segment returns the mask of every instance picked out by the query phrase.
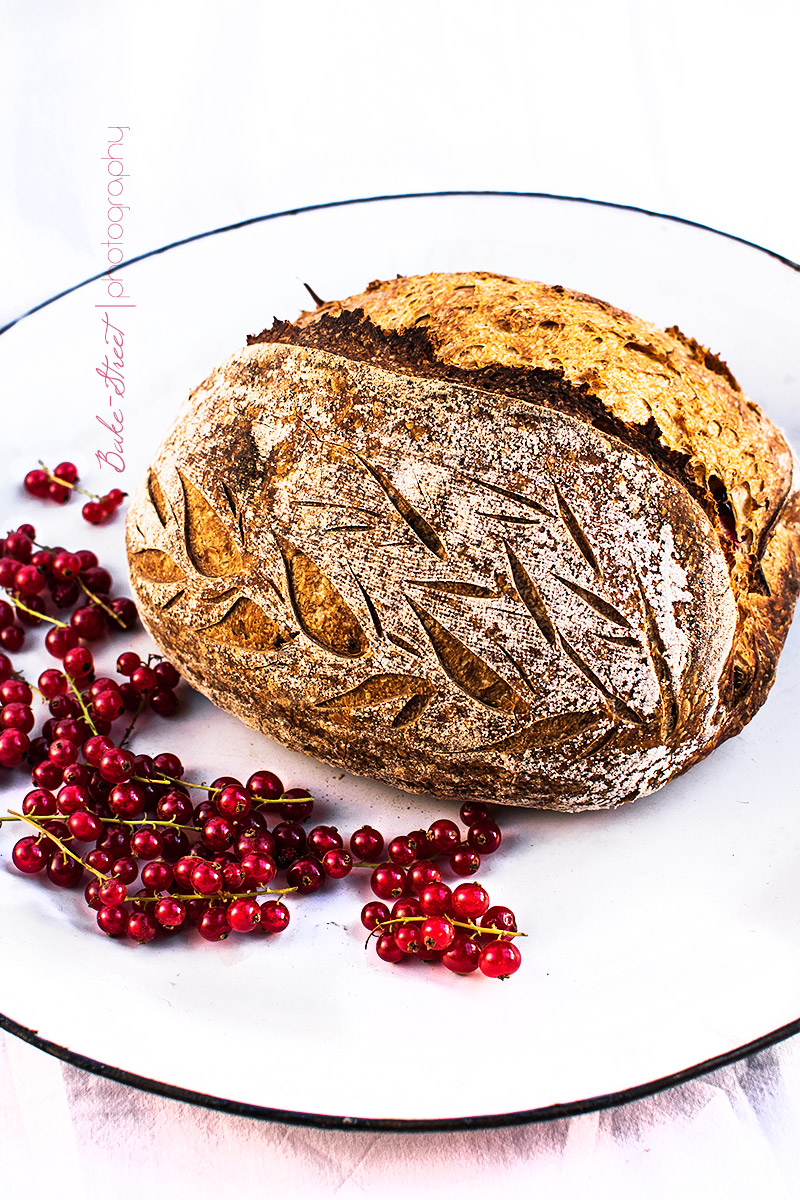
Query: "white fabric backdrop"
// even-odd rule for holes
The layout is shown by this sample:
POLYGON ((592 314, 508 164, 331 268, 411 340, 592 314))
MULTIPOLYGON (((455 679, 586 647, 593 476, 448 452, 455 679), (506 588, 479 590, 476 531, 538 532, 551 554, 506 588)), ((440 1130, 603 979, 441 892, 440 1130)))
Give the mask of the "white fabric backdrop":
MULTIPOLYGON (((394 6, 348 0, 333 4, 154 2, 123 6, 91 0, 3 0, 0 149, 0 326, 62 289, 105 269, 107 127, 127 125, 125 257, 207 229, 288 207, 356 196, 461 188, 551 192, 637 205, 706 223, 800 260, 796 152, 798 117, 796 53, 800 12, 792 0, 751 3, 678 0, 667 6, 642 0, 497 1, 413 0, 394 6)), ((119 1199, 147 1194, 256 1195, 266 1188, 287 1195, 477 1195, 494 1186, 512 1197, 545 1187, 548 1196, 570 1196, 589 1182, 593 1197, 796 1197, 800 1192, 800 1045, 798 1038, 706 1078, 621 1109, 540 1126, 474 1134, 410 1135, 323 1132, 229 1117, 139 1093, 69 1068, 10 1037, 0 1037, 0 1161, 8 1195, 82 1197, 110 1188, 119 1199)))

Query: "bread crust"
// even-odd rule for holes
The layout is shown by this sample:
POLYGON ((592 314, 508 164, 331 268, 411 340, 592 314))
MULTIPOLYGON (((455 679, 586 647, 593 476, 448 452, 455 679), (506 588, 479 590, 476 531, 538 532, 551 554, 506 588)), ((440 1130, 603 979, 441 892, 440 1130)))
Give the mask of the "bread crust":
POLYGON ((482 273, 397 279, 266 330, 194 391, 131 505, 128 528, 131 577, 144 622, 170 658, 213 701, 290 746, 405 789, 567 810, 612 806, 654 790, 740 729, 767 696, 800 583, 800 505, 792 451, 719 359, 675 329, 664 332, 589 296, 482 273))

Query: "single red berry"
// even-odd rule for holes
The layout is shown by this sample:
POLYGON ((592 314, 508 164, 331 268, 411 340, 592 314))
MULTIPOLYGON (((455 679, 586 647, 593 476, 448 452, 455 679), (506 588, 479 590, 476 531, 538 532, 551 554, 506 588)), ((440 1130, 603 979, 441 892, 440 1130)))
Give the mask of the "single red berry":
POLYGON ((25 632, 19 625, 12 625, 0 630, 0 644, 3 648, 11 653, 16 653, 23 648, 25 640, 25 632))
MULTIPOLYGON (((98 567, 98 559, 94 552, 84 549, 75 551, 81 562, 81 572, 84 573, 98 567)), ((86 586, 91 586, 88 582, 86 586)))
POLYGON ((33 550, 32 540, 24 534, 17 531, 8 534, 5 540, 5 552, 8 557, 15 559, 22 564, 26 564, 30 562, 32 556, 33 550))
POLYGON ((80 647, 68 650, 64 657, 64 672, 74 681, 78 682, 89 681, 94 671, 94 658, 88 649, 80 647))
POLYGON ((14 622, 14 610, 10 604, 4 600, 0 600, 0 629, 6 628, 14 622))
POLYGON ((488 944, 480 951, 479 966, 483 974, 491 978, 505 979, 517 971, 521 963, 521 954, 517 948, 511 941, 497 940, 488 944))
POLYGON ((123 492, 118 488, 113 488, 108 492, 106 499, 117 508, 122 504, 127 494, 123 492))
POLYGON ((96 715, 105 720, 112 722, 118 718, 124 710, 124 703, 119 691, 106 690, 93 699, 92 706, 96 715))
POLYGON ((68 689, 68 685, 66 677, 62 672, 54 668, 48 668, 40 674, 38 681, 38 687, 44 699, 49 700, 58 695, 65 695, 68 689))
POLYGON ((4 705, 0 712, 0 728, 17 729, 27 734, 34 728, 35 718, 32 710, 27 704, 11 702, 4 705))
POLYGON ((441 916, 451 911, 452 907, 452 894, 450 888, 442 881, 429 883, 420 894, 419 900, 423 913, 427 916, 441 916))
POLYGON ((243 875, 243 883, 247 885, 256 884, 267 884, 273 880, 277 871, 275 860, 268 854, 260 852, 249 852, 242 857, 239 865, 243 875))
POLYGON ((148 861, 159 858, 163 850, 163 837, 158 830, 143 827, 135 831, 131 838, 131 851, 137 858, 148 861))
POLYGON ((164 890, 171 886, 174 876, 172 867, 160 858, 146 862, 141 872, 141 880, 143 885, 154 892, 164 890))
POLYGON ((441 960, 446 968, 457 974, 469 974, 478 969, 480 954, 480 949, 476 942, 467 936, 458 933, 444 953, 441 960))
POLYGON ((62 480, 68 483, 74 484, 78 482, 79 477, 77 468, 73 462, 65 461, 58 464, 52 473, 58 480, 62 480))
POLYGON ((283 931, 288 925, 290 921, 290 913, 285 904, 280 901, 271 900, 261 904, 261 929, 267 933, 278 933, 283 931))
POLYGON ((156 690, 158 683, 157 677, 151 667, 142 664, 134 670, 131 676, 131 684, 137 692, 143 695, 156 690))
POLYGON ((382 901, 370 901, 362 908, 361 915, 361 922, 364 927, 369 930, 373 929, 379 924, 389 920, 390 916, 388 907, 382 901))
POLYGON ((493 932, 482 935, 483 939, 489 938, 503 940, 497 930, 516 932, 517 928, 515 914, 507 907, 498 905, 488 908, 480 920, 481 927, 493 932))
POLYGON ((420 938, 425 948, 429 950, 446 950, 451 944, 455 936, 455 929, 452 923, 443 916, 431 916, 421 925, 420 938))
POLYGON ((343 840, 335 827, 331 826, 319 825, 310 830, 307 836, 307 848, 309 852, 320 858, 326 854, 329 850, 342 848, 343 840))
POLYGON ((284 789, 280 778, 272 772, 267 770, 260 770, 253 773, 247 780, 246 789, 250 796, 259 801, 271 801, 276 800, 282 796, 284 789))
POLYGON ((127 886, 115 878, 111 878, 104 881, 99 887, 98 894, 103 903, 114 906, 121 904, 126 900, 128 895, 127 886))
POLYGON ((62 768, 59 768, 47 758, 34 768, 31 775, 32 781, 37 787, 51 790, 59 785, 62 780, 62 768))
POLYGON ((139 873, 136 860, 126 854, 115 859, 111 869, 112 876, 126 886, 134 882, 137 878, 139 873))
POLYGON ((468 827, 479 821, 489 819, 489 808, 485 803, 478 801, 468 801, 461 805, 459 814, 461 821, 468 827))
POLYGON ((401 836, 394 839, 390 842, 387 851, 390 861, 400 866, 409 866, 417 859, 416 849, 410 845, 406 837, 401 836))
POLYGON ((201 834, 203 842, 213 850, 227 850, 231 845, 235 836, 234 826, 225 816, 213 815, 203 826, 201 834))
POLYGON ((275 843, 275 858, 279 866, 287 867, 300 858, 305 850, 306 842, 306 833, 301 824, 290 822, 281 822, 274 827, 272 833, 275 843))
POLYGON ((101 524, 105 518, 105 514, 99 502, 91 500, 85 503, 82 508, 82 517, 89 523, 95 525, 101 524))
POLYGON ((385 844, 383 836, 379 831, 368 825, 364 825, 351 835, 349 843, 351 854, 362 861, 379 859, 383 854, 385 844))
POLYGON ((79 752, 79 746, 74 742, 70 740, 61 738, 52 742, 49 749, 49 759, 61 768, 78 760, 79 752))
POLYGON ((125 782, 131 779, 134 773, 134 756, 130 751, 111 746, 101 755, 98 765, 101 776, 110 783, 115 784, 125 782))
POLYGON ((478 921, 488 910, 490 905, 489 893, 477 882, 459 884, 452 893, 452 914, 464 920, 478 921))
POLYGON ((153 913, 156 920, 163 926, 169 928, 178 928, 186 921, 186 907, 182 902, 172 897, 164 897, 155 903, 153 913))
POLYGON ((450 864, 451 868, 456 875, 462 876, 469 876, 474 874, 480 869, 481 863, 480 855, 475 851, 467 847, 461 846, 450 856, 450 864))
POLYGON ((81 564, 79 556, 70 552, 65 551, 55 555, 52 565, 52 572, 55 578, 63 582, 68 582, 74 579, 79 575, 81 568, 81 564))
POLYGON ((157 754, 154 760, 154 765, 157 772, 166 776, 171 779, 182 778, 184 771, 184 767, 180 758, 175 754, 168 752, 157 754))
POLYGON ((502 837, 501 831, 495 822, 489 819, 483 819, 470 826, 467 835, 467 842, 470 847, 482 854, 489 854, 493 852, 499 847, 502 837))
POLYGON ((12 860, 17 869, 26 874, 35 874, 45 869, 49 860, 49 857, 40 843, 40 835, 32 835, 23 838, 16 843, 12 851, 12 860))
POLYGON ((461 834, 457 825, 452 820, 441 818, 432 823, 427 832, 427 840, 437 854, 451 854, 461 842, 461 834))
POLYGON ((224 906, 214 906, 207 909, 200 918, 197 926, 199 934, 206 940, 213 942, 223 940, 229 936, 231 929, 224 906))
MULTIPOLYGON (((129 915, 125 909, 118 905, 103 905, 97 910, 96 915, 97 924, 101 931, 111 937, 121 937, 128 931, 129 915)), ((96 907, 92 903, 89 907, 96 907)))
POLYGON ((190 877, 192 889, 205 895, 212 895, 221 890, 224 880, 223 871, 213 864, 203 860, 198 860, 195 864, 190 877))
POLYGON ((136 652, 124 652, 118 656, 116 664, 116 669, 119 674, 126 677, 130 677, 135 669, 141 665, 141 658, 136 652))
POLYGON ((78 583, 74 580, 68 582, 56 584, 51 588, 51 596, 56 607, 62 609, 70 609, 77 603, 80 597, 80 592, 78 583))
POLYGON ((44 498, 48 497, 49 478, 44 470, 36 468, 27 473, 24 480, 24 486, 27 492, 32 496, 36 498, 44 498))
POLYGON ((397 945, 405 955, 418 954, 423 946, 419 923, 411 923, 403 925, 395 926, 391 931, 397 945))
POLYGON ((302 822, 310 816, 314 807, 314 799, 309 794, 307 789, 299 787, 286 790, 282 798, 283 802, 280 807, 280 811, 284 820, 292 822, 302 822))
POLYGON ((30 744, 28 736, 20 730, 14 729, 4 729, 0 735, 0 766, 11 767, 19 766, 26 754, 30 744))
POLYGON ((261 910, 259 904, 256 900, 248 898, 240 898, 233 901, 228 905, 226 914, 230 928, 236 932, 248 933, 253 931, 260 922, 261 918, 261 910))
POLYGON ((406 886, 406 872, 401 868, 389 863, 377 867, 373 870, 370 879, 370 885, 373 892, 381 899, 398 899, 403 893, 406 886))
POLYGON ((105 753, 113 747, 113 742, 107 737, 98 735, 91 737, 84 742, 82 750, 83 756, 86 762, 93 766, 99 766, 105 753))
POLYGON ((0 681, 7 679, 11 676, 13 669, 13 664, 6 654, 0 653, 0 681))
POLYGON ((191 800, 184 792, 175 788, 171 788, 159 798, 157 809, 157 815, 160 820, 170 820, 180 825, 190 823, 193 811, 191 800))
POLYGON ((417 862, 408 869, 408 882, 409 890, 415 895, 419 896, 428 885, 440 882, 442 877, 438 868, 432 862, 417 862))
POLYGON ((312 894, 321 888, 325 879, 325 873, 317 860, 308 858, 301 858, 292 863, 287 869, 286 874, 287 884, 295 889, 302 895, 312 894))
POLYGON ((321 861, 324 872, 328 877, 336 879, 343 878, 350 874, 353 866, 353 860, 349 853, 342 848, 332 848, 325 853, 321 861))
POLYGON ((217 808, 220 814, 227 817, 236 818, 245 816, 250 810, 252 802, 248 791, 240 785, 230 785, 223 788, 215 798, 217 808))
POLYGON ((134 629, 138 620, 138 612, 132 599, 125 597, 111 599, 109 606, 115 617, 108 617, 110 627, 117 629, 121 626, 126 632, 134 629))
POLYGON ((126 819, 135 817, 144 812, 147 802, 147 796, 142 785, 135 782, 119 783, 113 787, 108 797, 108 804, 112 811, 118 816, 126 819))
POLYGON ((56 503, 63 504, 67 503, 71 496, 72 492, 70 488, 53 480, 48 483, 48 497, 56 503))
POLYGON ((96 640, 104 635, 106 628, 105 620, 101 610, 91 605, 85 605, 78 608, 73 612, 70 622, 71 626, 82 639, 89 640, 96 640))
POLYGON ((151 710, 159 716, 167 718, 173 715, 177 711, 178 705, 178 700, 174 693, 170 690, 160 688, 149 695, 148 703, 151 710))
POLYGON ((378 956, 381 960, 392 964, 396 964, 402 961, 405 956, 402 950, 398 945, 393 935, 387 933, 378 937, 376 944, 376 951, 378 956))
POLYGON ((50 816, 55 814, 57 809, 56 799, 53 793, 49 790, 37 787, 26 794, 22 806, 22 814, 36 816, 50 816))
POLYGON ((91 812, 76 809, 68 818, 67 825, 72 836, 79 842, 87 842, 96 840, 103 830, 102 822, 91 812))
POLYGON ((160 686, 168 690, 174 690, 180 682, 181 677, 179 673, 173 665, 166 661, 161 661, 155 664, 153 669, 160 686))
POLYGON ((158 932, 157 924, 149 912, 135 912, 128 918, 127 931, 128 938, 140 944, 146 944, 154 940, 158 932))
POLYGON ((87 867, 105 874, 110 870, 113 864, 113 858, 107 851, 96 848, 87 853, 84 858, 87 867))
POLYGON ((37 595, 44 590, 46 581, 43 572, 31 563, 21 567, 16 573, 14 580, 14 590, 21 596, 27 598, 37 595))
POLYGON ((51 857, 47 866, 47 873, 50 880, 58 886, 66 888, 76 887, 82 881, 84 872, 83 864, 65 854, 58 852, 51 857))

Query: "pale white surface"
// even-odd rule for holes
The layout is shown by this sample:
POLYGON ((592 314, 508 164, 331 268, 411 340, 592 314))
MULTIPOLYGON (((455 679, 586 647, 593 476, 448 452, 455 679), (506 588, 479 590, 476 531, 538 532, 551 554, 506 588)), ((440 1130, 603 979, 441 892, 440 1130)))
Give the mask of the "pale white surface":
MULTIPOLYGON (((530 934, 521 971, 509 987, 424 971, 393 972, 362 952, 358 913, 368 894, 365 880, 294 905, 291 933, 266 944, 243 938, 215 948, 176 941, 142 953, 85 931, 86 916, 70 895, 21 884, 8 869, 0 871, 0 899, 11 917, 0 933, 0 950, 10 967, 0 991, 0 1012, 72 1052, 178 1088, 275 1110, 416 1121, 524 1112, 635 1088, 729 1052, 798 1018, 800 960, 796 955, 800 818, 793 798, 800 757, 793 721, 800 670, 797 627, 790 635, 770 700, 742 735, 654 797, 619 811, 576 816, 512 811, 502 814, 509 849, 486 862, 481 874, 495 902, 509 902, 530 934), (494 1027, 493 1053, 478 1065, 454 1052, 452 1036, 432 1037, 424 1059, 438 1086, 421 1092, 414 1074, 318 1072, 317 1064, 331 1057, 358 1062, 365 1028, 381 1012, 402 1045, 419 1039, 421 1011, 431 1029, 447 1030, 455 1016, 468 1028, 494 1027), (58 1005, 42 987, 42 950, 64 992, 58 1005), (117 978, 113 1006, 97 1008, 93 1001, 109 973, 117 978), (193 1044, 210 1027, 218 1032, 200 1056, 193 1044)), ((137 308, 114 312, 126 334, 126 474, 136 481, 185 395, 230 348, 267 310, 293 313, 303 299, 298 282, 326 249, 325 293, 351 293, 373 268, 381 275, 452 268, 465 258, 491 270, 554 278, 695 333, 709 344, 738 347, 731 365, 797 443, 800 415, 787 382, 796 349, 791 314, 800 309, 800 274, 762 253, 717 235, 640 214, 560 201, 466 196, 363 204, 277 219, 181 246, 127 268, 126 287, 137 308), (746 335, 768 290, 784 315, 772 322, 770 350, 746 335), (213 297, 233 296, 221 320, 213 297), (251 263, 264 263, 264 280, 251 277, 251 263), (174 310, 171 298, 181 289, 187 300, 174 310)), ((80 446, 79 412, 91 438, 94 412, 84 401, 86 369, 102 343, 95 282, 18 323, 0 341, 1 386, 26 396, 25 416, 9 417, 11 481, 21 478, 35 428, 49 462, 60 445, 80 446), (43 343, 56 360, 64 406, 53 408, 51 380, 28 370, 43 343)), ((138 732, 133 747, 155 753, 167 741, 197 780, 225 772, 242 778, 264 764, 321 798, 324 818, 347 832, 370 819, 392 837, 458 807, 403 795, 363 780, 349 779, 270 743, 197 697, 183 723, 138 732)), ((45 539, 69 542, 75 510, 41 511, 45 539)), ((121 534, 108 528, 103 559, 118 579, 126 574, 121 534)), ((18 486, 5 483, 4 510, 19 514, 18 486)), ((12 826, 0 834, 6 853, 18 833, 12 826)))
MULTIPOLYGON (((6 181, 0 201, 1 321, 98 269, 103 184, 96 159, 108 124, 124 121, 136 133, 129 245, 133 252, 260 212, 359 194, 466 187, 573 193, 632 203, 701 220, 800 258, 796 206, 794 50, 798 32, 797 8, 789 4, 673 4, 667 25, 663 6, 620 1, 608 4, 505 4, 492 20, 478 4, 408 5, 395 17, 368 5, 230 5, 110 6, 7 3, 3 86, 7 117, 0 137, 6 181), (369 101, 359 105, 356 140, 340 135, 353 99, 353 80, 365 81, 369 101)), ((264 1177, 285 1194, 456 1193, 476 1195, 493 1186, 519 1196, 536 1184, 569 1196, 591 1178, 593 1195, 797 1195, 800 1079, 796 1041, 649 1102, 552 1126, 478 1135, 336 1135, 221 1117, 96 1081, 6 1037, 1 1089, 4 1173, 11 1194, 39 1194, 28 1164, 42 1162, 42 1129, 58 1163, 60 1195, 84 1196, 113 1181, 118 1195, 138 1195, 143 1185, 217 1196, 223 1163, 226 1183, 248 1196, 263 1191, 264 1177)), ((184 290, 173 301, 181 309, 191 298, 184 290)))

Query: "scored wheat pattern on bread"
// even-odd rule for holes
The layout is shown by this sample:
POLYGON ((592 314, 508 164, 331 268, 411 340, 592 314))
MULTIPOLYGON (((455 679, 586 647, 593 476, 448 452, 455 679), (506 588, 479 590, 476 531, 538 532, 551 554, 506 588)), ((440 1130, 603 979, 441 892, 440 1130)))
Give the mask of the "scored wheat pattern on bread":
MULTIPOLYGON (((269 331, 197 388, 134 501, 128 528, 131 574, 145 622, 170 658, 212 699, 270 735, 342 767, 415 790, 569 809, 610 806, 653 790, 739 728, 766 694, 797 586, 797 529, 788 485, 782 484, 783 520, 750 514, 754 532, 724 529, 729 517, 716 475, 668 444, 650 453, 642 426, 625 427, 616 400, 601 414, 587 384, 568 384, 568 370, 509 368, 496 344, 483 347, 496 368, 447 363, 447 312, 436 337, 381 329, 375 313, 397 323, 398 295, 407 308, 418 281, 387 283, 384 310, 375 309, 381 288, 373 288, 354 328, 348 308, 316 315, 269 331)), ((633 318, 612 318, 627 329, 624 352, 671 377, 678 369, 633 318)), ((560 336, 587 312, 598 329, 596 302, 555 292, 561 317, 546 337, 560 336)), ((721 368, 703 361, 702 370, 720 380, 721 368)), ((458 293, 476 296, 485 276, 458 293)), ((501 293, 529 286, 501 280, 501 293)), ((609 387, 593 368, 607 403, 609 387)))

